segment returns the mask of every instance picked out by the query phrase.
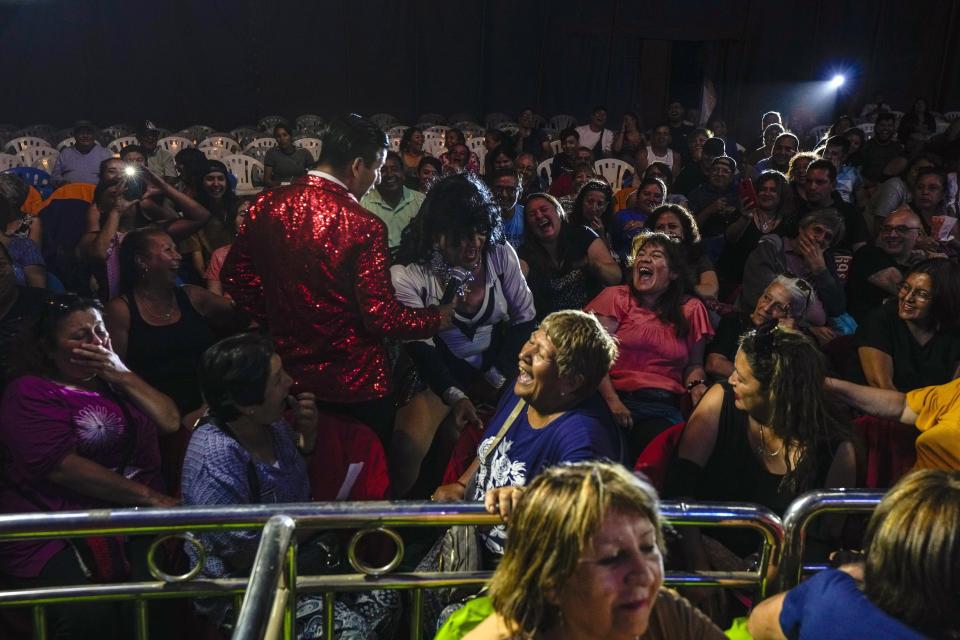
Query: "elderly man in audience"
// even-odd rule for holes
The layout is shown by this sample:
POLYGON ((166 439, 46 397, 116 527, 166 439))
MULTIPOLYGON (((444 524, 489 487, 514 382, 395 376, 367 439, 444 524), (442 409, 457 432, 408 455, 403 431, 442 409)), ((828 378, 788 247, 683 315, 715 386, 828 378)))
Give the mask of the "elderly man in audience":
POLYGON ((719 257, 719 251, 723 241, 722 236, 729 225, 736 221, 740 216, 740 203, 734 179, 737 169, 736 162, 730 157, 725 155, 714 158, 710 165, 707 182, 688 193, 689 204, 708 243, 707 248, 712 260, 716 261, 719 257))
POLYGON ((105 160, 113 157, 112 152, 104 148, 95 140, 96 130, 94 124, 88 121, 80 121, 74 126, 73 133, 75 140, 74 146, 64 148, 58 156, 51 173, 51 177, 55 184, 76 182, 94 184, 98 183, 99 164, 105 160))
POLYGON ((388 151, 382 168, 380 182, 362 198, 360 204, 381 219, 387 227, 389 248, 393 249, 399 246, 403 231, 417 214, 424 199, 424 194, 404 186, 404 172, 402 159, 397 152, 388 151))
POLYGON ((271 190, 255 203, 224 265, 222 279, 226 292, 273 334, 277 350, 293 376, 296 390, 314 392, 322 409, 347 413, 374 428, 385 444, 391 441, 395 410, 385 338, 424 339, 451 325, 453 305, 409 309, 397 302, 390 282, 387 231, 383 221, 359 205, 359 201, 379 179, 387 148, 387 138, 376 125, 355 114, 337 117, 322 134, 323 145, 317 167, 292 185, 271 190))
POLYGON ((854 252, 869 241, 869 232, 863 216, 856 208, 845 202, 836 191, 837 185, 837 169, 834 163, 826 159, 813 161, 807 168, 803 190, 798 192, 799 197, 796 201, 798 219, 813 211, 829 208, 835 209, 843 218, 845 232, 838 248, 854 252))
POLYGON ((785 175, 788 171, 791 158, 799 151, 799 140, 795 134, 788 132, 784 132, 775 139, 770 156, 758 162, 754 168, 757 173, 761 173, 769 169, 773 169, 779 171, 785 175))
POLYGON ((614 135, 612 130, 605 128, 607 117, 607 109, 603 106, 596 106, 592 111, 589 123, 576 128, 579 138, 580 145, 591 150, 598 159, 610 154, 614 135))
POLYGON ((924 232, 920 218, 909 206, 903 205, 884 219, 879 227, 875 242, 862 247, 854 253, 848 284, 848 312, 859 322, 872 310, 878 307, 887 299, 895 296, 906 272, 910 266, 924 257, 924 253, 915 249, 917 239, 924 232))
POLYGON ((173 155, 162 147, 158 146, 159 130, 151 121, 145 120, 138 129, 137 134, 138 143, 143 149, 147 157, 147 166, 155 173, 161 176, 166 180, 171 181, 177 178, 176 164, 173 155))
MULTIPOLYGON (((685 165, 672 185, 672 192, 687 196, 694 190, 707 182, 711 166, 714 159, 725 154, 725 145, 722 139, 715 137, 705 139, 700 145, 699 154, 695 154, 691 161, 685 165)), ((702 136, 694 134, 698 138, 702 136)))

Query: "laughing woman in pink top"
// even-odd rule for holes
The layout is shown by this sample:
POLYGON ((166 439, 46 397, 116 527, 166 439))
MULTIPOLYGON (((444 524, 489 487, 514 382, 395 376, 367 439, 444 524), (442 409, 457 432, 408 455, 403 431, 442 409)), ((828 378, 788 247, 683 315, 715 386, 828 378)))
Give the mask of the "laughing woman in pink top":
POLYGON ((664 233, 650 233, 636 237, 632 250, 632 279, 630 284, 607 288, 588 304, 585 310, 595 313, 607 330, 619 339, 621 355, 599 388, 617 423, 627 431, 631 455, 637 456, 653 438, 668 427, 684 420, 679 408, 685 394, 689 393, 694 406, 706 391, 703 363, 705 344, 713 333, 705 306, 696 298, 691 296, 692 282, 684 261, 681 246, 664 233))

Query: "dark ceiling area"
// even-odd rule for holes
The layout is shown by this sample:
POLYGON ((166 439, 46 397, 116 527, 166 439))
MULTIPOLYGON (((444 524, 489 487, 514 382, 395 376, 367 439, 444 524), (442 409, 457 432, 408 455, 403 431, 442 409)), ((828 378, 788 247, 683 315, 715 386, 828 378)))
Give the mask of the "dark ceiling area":
POLYGON ((689 0, 671 2, 579 1, 566 0, 421 2, 282 0, 168 0, 23 0, 0 4, 0 55, 6 63, 0 121, 25 125, 43 121, 63 125, 84 117, 104 125, 147 117, 172 129, 201 122, 223 130, 276 112, 283 115, 388 112, 407 120, 425 112, 513 113, 527 104, 542 114, 569 113, 583 119, 593 104, 607 104, 614 122, 625 109, 639 112, 648 127, 658 120, 671 93, 696 103, 704 76, 713 82, 719 98, 718 110, 734 125, 754 124, 764 109, 787 109, 840 66, 851 77, 846 92, 837 98, 840 110, 867 102, 877 90, 900 110, 922 95, 935 110, 960 109, 960 3, 949 0, 807 1, 689 0))

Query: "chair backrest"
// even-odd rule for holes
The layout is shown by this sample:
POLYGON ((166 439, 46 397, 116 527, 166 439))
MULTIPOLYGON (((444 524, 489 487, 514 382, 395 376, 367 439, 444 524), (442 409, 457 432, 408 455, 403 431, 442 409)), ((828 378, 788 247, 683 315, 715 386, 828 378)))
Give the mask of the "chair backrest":
POLYGON ((26 149, 40 147, 51 147, 50 143, 45 139, 34 136, 22 136, 8 140, 6 147, 7 151, 14 154, 18 154, 22 152, 26 149))
POLYGON ((267 153, 271 147, 260 146, 258 147, 249 147, 244 150, 243 154, 251 157, 262 162, 264 161, 267 153))
POLYGON ((252 157, 240 154, 226 155, 222 160, 237 179, 236 194, 241 195, 250 195, 258 193, 262 190, 263 163, 252 157))
POLYGON ((610 184, 614 192, 623 188, 624 176, 634 174, 634 167, 627 162, 617 159, 608 158, 599 160, 594 163, 594 169, 599 174, 610 184))
POLYGON ((19 165, 21 158, 17 155, 5 153, 0 153, 0 171, 5 171, 19 165))
POLYGON ((246 146, 244 151, 250 150, 252 148, 263 148, 267 149, 273 147, 277 145, 276 139, 271 137, 261 137, 253 140, 246 146))
POLYGON ((56 150, 61 151, 67 147, 71 147, 75 146, 76 140, 74 137, 69 137, 64 139, 56 145, 56 150))
POLYGON ((444 125, 435 125, 425 130, 425 134, 428 133, 433 133, 440 134, 441 136, 445 135, 446 131, 450 129, 451 127, 444 125))
POLYGON ((567 114, 557 114, 549 119, 549 126, 560 131, 572 126, 576 125, 577 122, 575 117, 567 114))
POLYGON ((198 146, 201 150, 211 146, 215 147, 219 147, 223 149, 229 154, 240 153, 240 146, 237 141, 229 137, 221 135, 215 135, 203 139, 198 146))
POLYGON ((874 135, 874 123, 861 123, 855 127, 859 129, 864 133, 866 139, 871 139, 874 135))
POLYGON ((117 124, 106 127, 100 131, 102 133, 109 137, 111 140, 128 136, 133 136, 135 133, 135 127, 125 124, 117 124))
POLYGON ((261 133, 259 130, 252 126, 243 126, 234 129, 229 132, 231 138, 237 141, 242 147, 246 147, 251 141, 259 137, 261 133))
POLYGON ((463 132, 465 137, 468 141, 475 137, 482 137, 485 135, 486 129, 477 123, 471 122, 458 122, 455 126, 463 132))
POLYGON ((429 154, 438 157, 445 149, 445 138, 444 134, 433 131, 432 128, 424 132, 424 142, 423 149, 429 154))
POLYGON ((399 152, 399 145, 405 131, 411 127, 404 125, 399 125, 391 127, 391 128, 385 132, 388 137, 390 149, 396 152, 399 152))
POLYGON ((58 140, 63 138, 61 137, 56 137, 57 129, 57 128, 52 125, 46 124, 35 124, 20 129, 17 135, 21 137, 36 137, 46 140, 48 144, 52 144, 52 139, 55 138, 58 140))
POLYGON ((319 138, 311 137, 304 137, 306 138, 301 138, 294 141, 294 146, 305 149, 311 154, 314 162, 318 161, 323 142, 319 138))
POLYGON ((223 147, 212 145, 204 147, 198 147, 200 150, 208 160, 222 160, 226 155, 230 155, 229 151, 223 147))
POLYGON ((519 129, 519 125, 514 122, 501 122, 496 128, 502 132, 506 133, 512 136, 516 134, 519 129))
POLYGON ((279 123, 286 122, 286 118, 278 115, 264 116, 258 123, 258 126, 261 131, 267 132, 272 134, 274 127, 279 123))
POLYGON ((960 118, 960 111, 948 111, 943 114, 944 119, 948 122, 953 122, 960 118))
POLYGON ((553 158, 547 158, 539 163, 537 169, 537 173, 540 178, 542 183, 548 185, 552 184, 552 178, 550 168, 553 158))
POLYGON ((484 121, 486 128, 497 128, 500 123, 509 122, 512 120, 510 116, 501 112, 495 112, 485 115, 484 121))
POLYGON ((19 155, 21 159, 20 166, 27 167, 31 167, 38 162, 41 158, 50 157, 56 160, 60 153, 51 147, 46 146, 44 147, 29 147, 23 150, 19 155))
POLYGON ((486 153, 485 138, 481 136, 470 138, 467 142, 467 146, 471 152, 476 154, 478 159, 480 172, 481 174, 485 174, 485 159, 486 153))
MULTIPOLYGON (((465 112, 460 112, 449 115, 448 122, 457 123, 468 122, 479 126, 479 124, 473 115, 465 112)), ((457 126, 456 124, 453 126, 457 126)))
POLYGON ((180 136, 170 136, 159 139, 157 144, 173 155, 186 148, 191 148, 195 145, 190 139, 180 136))
POLYGON ((114 140, 107 145, 108 149, 118 156, 124 147, 138 143, 136 136, 131 135, 129 136, 121 137, 114 140))
POLYGON ((370 116, 367 118, 383 130, 386 130, 396 125, 400 121, 394 116, 387 113, 377 113, 370 116))
POLYGON ((317 133, 324 124, 324 119, 322 116, 314 114, 306 114, 298 116, 295 120, 295 126, 296 130, 306 132, 317 133))
MULTIPOLYGON (((44 156, 39 158, 33 163, 33 167, 44 171, 48 173, 52 173, 54 167, 58 156, 44 156)), ((4 170, 1 167, 0 170, 4 170)))

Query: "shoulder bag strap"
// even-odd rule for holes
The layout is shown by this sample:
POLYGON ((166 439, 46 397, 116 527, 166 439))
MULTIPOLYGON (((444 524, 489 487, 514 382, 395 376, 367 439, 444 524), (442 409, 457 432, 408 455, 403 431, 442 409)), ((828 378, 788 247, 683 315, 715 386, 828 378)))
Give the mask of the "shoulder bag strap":
POLYGON ((522 398, 518 398, 518 401, 498 432, 490 446, 487 450, 486 455, 481 457, 481 463, 485 463, 488 458, 500 443, 509 429, 514 423, 522 410, 526 407, 526 403, 522 398))

